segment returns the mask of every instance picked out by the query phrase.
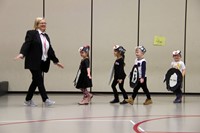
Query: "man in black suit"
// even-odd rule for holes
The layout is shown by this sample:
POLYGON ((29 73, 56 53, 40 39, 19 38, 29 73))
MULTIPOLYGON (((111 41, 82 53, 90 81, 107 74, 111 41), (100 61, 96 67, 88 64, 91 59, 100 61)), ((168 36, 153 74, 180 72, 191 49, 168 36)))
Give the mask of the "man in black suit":
POLYGON ((46 93, 44 82, 42 74, 44 72, 48 72, 50 65, 50 60, 52 60, 58 67, 63 68, 65 67, 60 63, 59 62, 51 45, 49 36, 45 33, 46 29, 46 22, 44 18, 37 17, 35 21, 34 26, 34 30, 28 30, 26 34, 25 41, 22 46, 20 52, 20 54, 14 59, 23 59, 25 56, 25 69, 29 69, 32 75, 32 82, 30 86, 25 100, 24 105, 29 106, 38 106, 33 102, 32 98, 35 91, 38 86, 38 88, 42 99, 46 106, 50 106, 54 104, 56 102, 49 99, 46 93))

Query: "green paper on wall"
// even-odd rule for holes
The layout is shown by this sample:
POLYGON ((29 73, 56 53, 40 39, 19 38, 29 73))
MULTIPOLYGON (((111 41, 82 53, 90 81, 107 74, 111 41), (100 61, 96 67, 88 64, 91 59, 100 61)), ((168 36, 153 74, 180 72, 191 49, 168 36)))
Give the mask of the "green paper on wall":
POLYGON ((166 42, 165 44, 166 41, 166 38, 162 36, 154 36, 154 41, 153 45, 158 46, 165 46, 166 42))

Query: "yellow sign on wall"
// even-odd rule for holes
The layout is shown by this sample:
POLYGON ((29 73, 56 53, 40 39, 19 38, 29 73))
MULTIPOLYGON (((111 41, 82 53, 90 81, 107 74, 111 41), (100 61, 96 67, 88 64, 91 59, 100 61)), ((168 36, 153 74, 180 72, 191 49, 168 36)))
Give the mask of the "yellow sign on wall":
POLYGON ((166 38, 162 36, 154 36, 154 41, 153 45, 156 46, 165 46, 166 44, 166 38))

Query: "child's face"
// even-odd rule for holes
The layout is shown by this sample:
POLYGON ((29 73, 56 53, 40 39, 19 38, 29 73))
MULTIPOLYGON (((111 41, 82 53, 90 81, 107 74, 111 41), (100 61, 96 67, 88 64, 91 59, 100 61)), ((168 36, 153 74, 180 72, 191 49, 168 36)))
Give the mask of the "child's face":
POLYGON ((84 58, 88 57, 88 54, 86 52, 82 51, 80 52, 80 56, 84 58))
POLYGON ((173 55, 174 62, 175 61, 177 62, 180 61, 181 57, 179 54, 177 55, 173 55))
POLYGON ((135 52, 136 57, 138 58, 142 58, 144 55, 144 54, 140 49, 136 49, 135 52))
POLYGON ((118 51, 114 50, 114 56, 117 57, 120 55, 118 51))

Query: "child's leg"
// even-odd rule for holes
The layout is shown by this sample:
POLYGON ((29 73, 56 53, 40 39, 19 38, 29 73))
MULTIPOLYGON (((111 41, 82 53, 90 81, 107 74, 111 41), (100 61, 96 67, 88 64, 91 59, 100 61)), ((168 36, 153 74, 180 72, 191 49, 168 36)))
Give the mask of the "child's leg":
POLYGON ((88 102, 90 102, 93 96, 87 89, 87 88, 83 89, 82 90, 82 91, 86 97, 87 99, 88 97, 88 102))
POLYGON ((89 103, 87 93, 86 91, 88 90, 86 88, 82 88, 81 90, 83 93, 83 99, 78 103, 81 105, 85 105, 89 103))
POLYGON ((85 96, 89 96, 88 95, 89 91, 88 93, 87 88, 82 88, 81 90, 85 96))
POLYGON ((181 86, 176 90, 174 92, 176 95, 176 100, 175 98, 174 103, 181 103, 182 101, 182 93, 181 86))
POLYGON ((110 102, 113 103, 119 102, 119 98, 118 93, 116 87, 116 86, 118 82, 116 79, 114 79, 111 86, 113 90, 114 96, 114 100, 110 102))
POLYGON ((136 97, 141 86, 141 84, 139 82, 137 85, 133 90, 132 99, 134 100, 136 97))
POLYGON ((134 100, 136 97, 141 86, 140 87, 140 83, 136 84, 138 85, 133 89, 132 97, 129 98, 125 100, 127 102, 132 105, 134 104, 134 100))
POLYGON ((88 96, 87 95, 86 93, 87 89, 86 88, 82 88, 81 90, 84 95, 83 99, 84 98, 88 96))
POLYGON ((132 105, 133 105, 134 101, 134 100, 136 97, 140 88, 140 83, 136 84, 138 85, 133 89, 133 92, 132 97, 129 98, 125 100, 127 102, 132 105))
POLYGON ((128 99, 128 96, 124 88, 124 79, 121 84, 120 82, 119 84, 119 88, 121 91, 123 95, 124 100, 125 99, 128 99))
POLYGON ((141 86, 143 90, 146 95, 147 99, 151 99, 150 93, 147 87, 147 78, 145 77, 144 81, 141 85, 141 86))
POLYGON ((177 95, 176 93, 177 98, 182 99, 182 90, 180 89, 178 89, 177 95))
POLYGON ((142 88, 145 93, 147 98, 143 104, 146 105, 152 104, 151 96, 150 95, 149 91, 147 87, 147 78, 145 77, 144 81, 141 85, 142 88))

